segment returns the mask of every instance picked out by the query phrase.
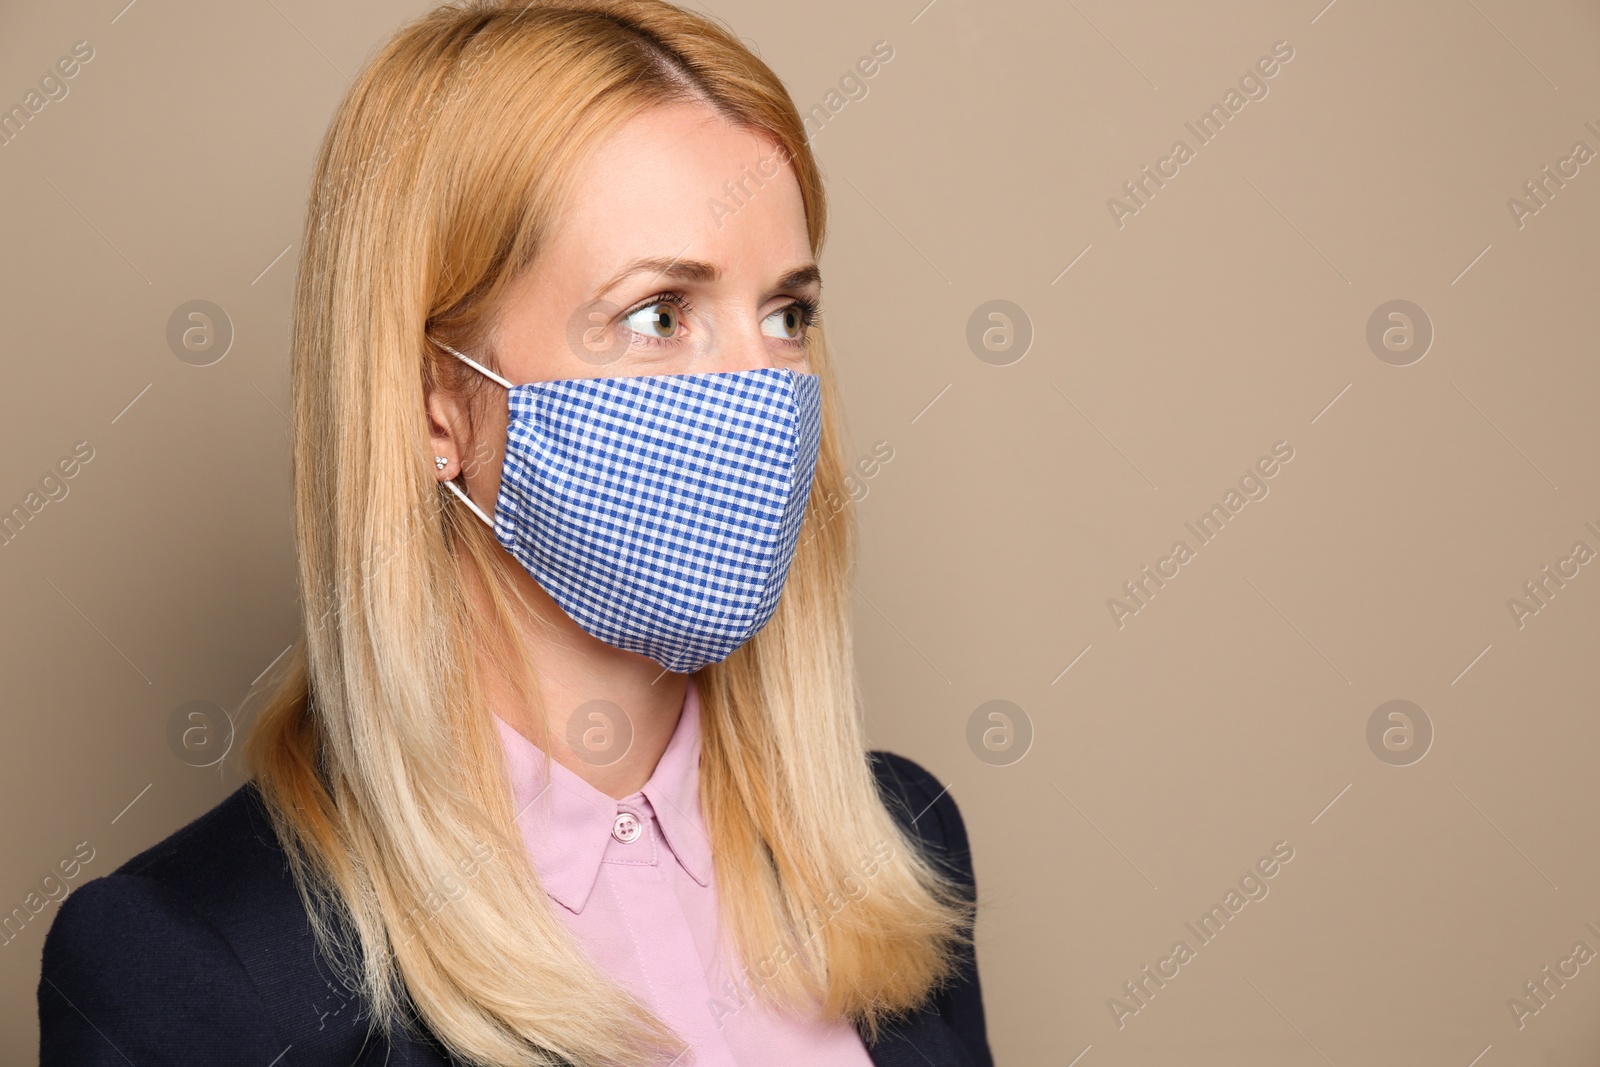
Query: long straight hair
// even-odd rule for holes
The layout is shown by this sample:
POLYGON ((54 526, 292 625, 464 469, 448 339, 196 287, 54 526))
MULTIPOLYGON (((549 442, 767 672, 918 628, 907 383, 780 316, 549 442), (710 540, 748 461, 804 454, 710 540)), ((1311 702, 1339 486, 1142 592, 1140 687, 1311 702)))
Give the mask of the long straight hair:
MULTIPOLYGON (((495 365, 488 343, 501 294, 537 258, 585 152, 633 115, 671 101, 696 100, 780 145, 803 193, 811 251, 821 252, 825 222, 824 188, 796 108, 775 74, 723 25, 660 0, 501 1, 443 5, 400 30, 365 67, 336 112, 317 159, 296 290, 292 337, 293 477, 303 636, 261 693, 247 753, 322 948, 383 1030, 423 1023, 458 1060, 489 1065, 638 1065, 682 1051, 682 1038, 589 958, 542 889, 514 820, 507 766, 475 663, 485 649, 517 679, 529 669, 518 621, 529 618, 513 560, 457 501, 440 497, 423 400, 430 386, 470 391, 476 376, 428 341, 430 335, 495 365), (468 582, 488 590, 492 611, 474 609, 468 582)), ((885 808, 867 760, 847 609, 854 539, 835 379, 820 328, 812 328, 811 357, 825 394, 821 451, 801 540, 778 610, 766 628, 728 658, 695 674, 704 723, 699 784, 722 910, 743 977, 722 1008, 756 995, 774 1007, 856 1023, 873 1040, 888 1017, 915 1008, 953 975, 958 953, 970 943, 973 904, 947 873, 922 855, 885 808)))

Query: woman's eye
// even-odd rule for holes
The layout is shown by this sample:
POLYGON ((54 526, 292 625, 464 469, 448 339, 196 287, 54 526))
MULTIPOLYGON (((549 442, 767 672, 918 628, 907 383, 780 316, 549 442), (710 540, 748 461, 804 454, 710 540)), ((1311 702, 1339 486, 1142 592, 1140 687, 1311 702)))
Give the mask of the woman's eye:
POLYGON ((803 336, 807 324, 805 314, 800 304, 792 304, 771 314, 763 321, 763 332, 768 336, 789 340, 796 340, 803 336))
POLYGON ((665 301, 658 301, 629 314, 623 321, 629 330, 647 337, 666 339, 673 337, 677 334, 680 321, 679 308, 673 304, 665 301))

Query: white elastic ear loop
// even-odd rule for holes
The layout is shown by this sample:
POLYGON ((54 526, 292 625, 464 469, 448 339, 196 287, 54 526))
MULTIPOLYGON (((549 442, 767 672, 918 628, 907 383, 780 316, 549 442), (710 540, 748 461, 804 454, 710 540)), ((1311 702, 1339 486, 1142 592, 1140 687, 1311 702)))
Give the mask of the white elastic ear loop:
POLYGON ((430 338, 434 343, 508 390, 514 388, 511 382, 464 354, 434 339, 430 338))
POLYGON ((454 481, 445 481, 444 486, 452 492, 494 532, 495 526, 493 520, 482 511, 454 481))
MULTIPOLYGON (((471 358, 436 339, 429 337, 431 341, 508 390, 514 388, 512 383, 471 358)), ((494 532, 495 526, 493 520, 480 509, 460 487, 452 480, 442 483, 494 532)))

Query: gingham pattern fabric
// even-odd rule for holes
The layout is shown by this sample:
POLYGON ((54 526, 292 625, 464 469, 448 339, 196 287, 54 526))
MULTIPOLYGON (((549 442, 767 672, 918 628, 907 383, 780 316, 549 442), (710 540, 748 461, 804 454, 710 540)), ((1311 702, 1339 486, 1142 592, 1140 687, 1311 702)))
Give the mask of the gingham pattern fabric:
POLYGON ((820 378, 786 369, 761 368, 736 372, 568 379, 530 383, 510 389, 507 449, 494 518, 496 538, 578 624, 605 643, 648 656, 671 670, 688 673, 724 658, 760 630, 776 609, 793 556, 813 477, 820 438, 820 378))

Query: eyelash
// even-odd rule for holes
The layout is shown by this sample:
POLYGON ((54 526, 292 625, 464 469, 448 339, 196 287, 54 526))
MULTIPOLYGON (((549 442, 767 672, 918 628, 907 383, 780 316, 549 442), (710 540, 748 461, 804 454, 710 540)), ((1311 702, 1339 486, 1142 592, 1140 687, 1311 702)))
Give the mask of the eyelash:
MULTIPOLYGON (((684 294, 674 291, 664 291, 646 299, 622 314, 624 320, 641 311, 661 303, 672 304, 678 308, 681 316, 688 316, 694 309, 694 305, 684 294)), ((793 307, 800 308, 802 319, 802 330, 806 331, 821 318, 820 302, 807 296, 798 296, 791 299, 791 303, 775 310, 773 315, 793 307)), ((676 340, 637 334, 642 343, 656 346, 673 344, 676 340)), ((793 339, 778 339, 782 343, 795 347, 803 347, 805 340, 804 331, 801 337, 793 339)))

